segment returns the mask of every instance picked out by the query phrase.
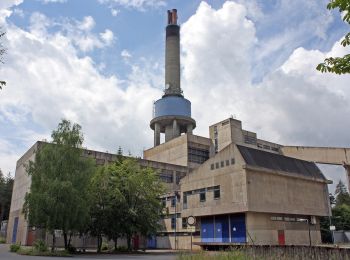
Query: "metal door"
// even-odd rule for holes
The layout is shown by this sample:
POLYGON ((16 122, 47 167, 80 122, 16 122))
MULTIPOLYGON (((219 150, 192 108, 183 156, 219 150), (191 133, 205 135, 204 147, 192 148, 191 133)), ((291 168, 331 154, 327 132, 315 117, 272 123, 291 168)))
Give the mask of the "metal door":
POLYGON ((227 215, 223 215, 225 216, 216 216, 215 219, 215 242, 229 242, 229 219, 227 215))
POLYGON ((231 242, 236 243, 246 243, 246 231, 245 218, 245 214, 236 214, 230 216, 231 227, 231 242))
POLYGON ((284 230, 278 230, 278 241, 279 245, 285 245, 285 235, 284 230))
POLYGON ((201 241, 204 242, 214 242, 214 226, 213 217, 204 217, 206 218, 201 218, 201 241))

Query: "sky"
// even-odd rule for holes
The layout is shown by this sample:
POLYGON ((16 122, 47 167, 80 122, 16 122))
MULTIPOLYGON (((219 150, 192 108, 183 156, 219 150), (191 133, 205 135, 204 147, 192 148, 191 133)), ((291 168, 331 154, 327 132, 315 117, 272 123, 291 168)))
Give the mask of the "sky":
MULTIPOLYGON (((341 14, 336 10, 326 10, 327 0, 270 0, 201 1, 159 0, 0 0, 0 27, 7 34, 2 43, 7 50, 0 68, 0 78, 8 83, 0 92, 0 168, 5 173, 10 172, 14 175, 17 160, 38 140, 51 140, 50 134, 63 117, 81 125, 84 133, 84 146, 96 150, 114 152, 121 146, 125 153, 141 156, 143 150, 153 146, 153 133, 149 126, 152 115, 152 103, 161 97, 164 87, 164 63, 166 10, 177 8, 181 27, 181 84, 184 94, 192 103, 192 117, 198 122, 194 133, 208 137, 208 126, 231 116, 242 121, 244 129, 258 133, 258 138, 287 145, 350 147, 350 75, 321 74, 314 68, 327 56, 342 56, 350 51, 340 45, 341 38, 349 31, 349 26, 341 20, 341 14)), ((340 178, 346 181, 345 172, 341 166, 320 166, 327 178, 337 183, 340 178)))

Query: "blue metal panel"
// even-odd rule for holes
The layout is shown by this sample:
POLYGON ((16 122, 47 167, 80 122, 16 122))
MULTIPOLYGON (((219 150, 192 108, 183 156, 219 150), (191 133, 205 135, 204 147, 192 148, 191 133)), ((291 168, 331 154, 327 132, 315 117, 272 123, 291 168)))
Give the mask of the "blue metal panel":
POLYGON ((214 224, 213 217, 204 217, 206 218, 201 218, 201 241, 204 242, 214 242, 214 224))
POLYGON ((229 233, 229 217, 228 215, 225 215, 221 216, 216 216, 215 219, 215 242, 230 242, 229 233))
POLYGON ((157 100, 154 104, 154 113, 153 118, 159 117, 162 116, 177 116, 175 115, 191 117, 191 102, 188 100, 182 97, 174 96, 168 96, 157 100))
POLYGON ((231 242, 238 243, 245 243, 246 241, 246 231, 245 218, 245 214, 236 214, 230 216, 231 226, 231 242))
POLYGON ((12 238, 12 243, 16 243, 17 234, 18 224, 19 219, 20 218, 16 217, 14 219, 13 231, 12 238))
POLYGON ((147 244, 147 248, 156 248, 156 236, 152 236, 148 238, 147 244))

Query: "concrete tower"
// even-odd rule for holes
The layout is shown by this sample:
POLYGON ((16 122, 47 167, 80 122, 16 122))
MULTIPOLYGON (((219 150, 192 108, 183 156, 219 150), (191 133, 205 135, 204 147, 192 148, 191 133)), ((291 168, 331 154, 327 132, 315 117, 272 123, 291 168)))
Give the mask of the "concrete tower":
POLYGON ((183 97, 183 93, 181 89, 180 80, 180 27, 177 23, 177 9, 168 10, 168 23, 166 29, 166 40, 165 63, 165 87, 164 94, 161 99, 157 100, 154 104, 153 113, 153 118, 150 123, 151 130, 154 130, 154 146, 160 145, 160 134, 165 133, 165 142, 166 142, 181 135, 181 133, 188 133, 192 134, 192 130, 197 126, 195 120, 191 118, 191 102, 183 97))

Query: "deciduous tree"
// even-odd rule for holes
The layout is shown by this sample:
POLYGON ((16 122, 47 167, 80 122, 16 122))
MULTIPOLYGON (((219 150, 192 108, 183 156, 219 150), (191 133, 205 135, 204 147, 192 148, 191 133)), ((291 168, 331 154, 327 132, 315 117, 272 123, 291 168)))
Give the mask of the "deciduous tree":
POLYGON ((89 219, 88 185, 92 174, 95 168, 94 160, 82 157, 82 151, 80 148, 83 142, 83 136, 81 132, 81 127, 66 120, 62 120, 57 129, 52 132, 52 143, 43 143, 41 147, 37 151, 34 162, 30 161, 26 171, 32 180, 30 190, 26 195, 25 202, 23 210, 30 225, 48 230, 53 235, 53 242, 52 251, 55 247, 55 230, 62 230, 64 237, 65 247, 68 248, 70 242, 67 237, 75 232, 83 230, 88 223, 89 219))
MULTIPOLYGON (((330 72, 338 74, 343 74, 350 73, 350 53, 342 57, 331 57, 324 59, 324 63, 320 63, 316 68, 318 70, 322 72, 330 72)), ((339 9, 343 16, 343 20, 349 24, 350 24, 350 0, 331 0, 326 7, 329 9, 339 9)), ((350 32, 345 35, 345 36, 341 43, 343 47, 350 45, 350 32)))

